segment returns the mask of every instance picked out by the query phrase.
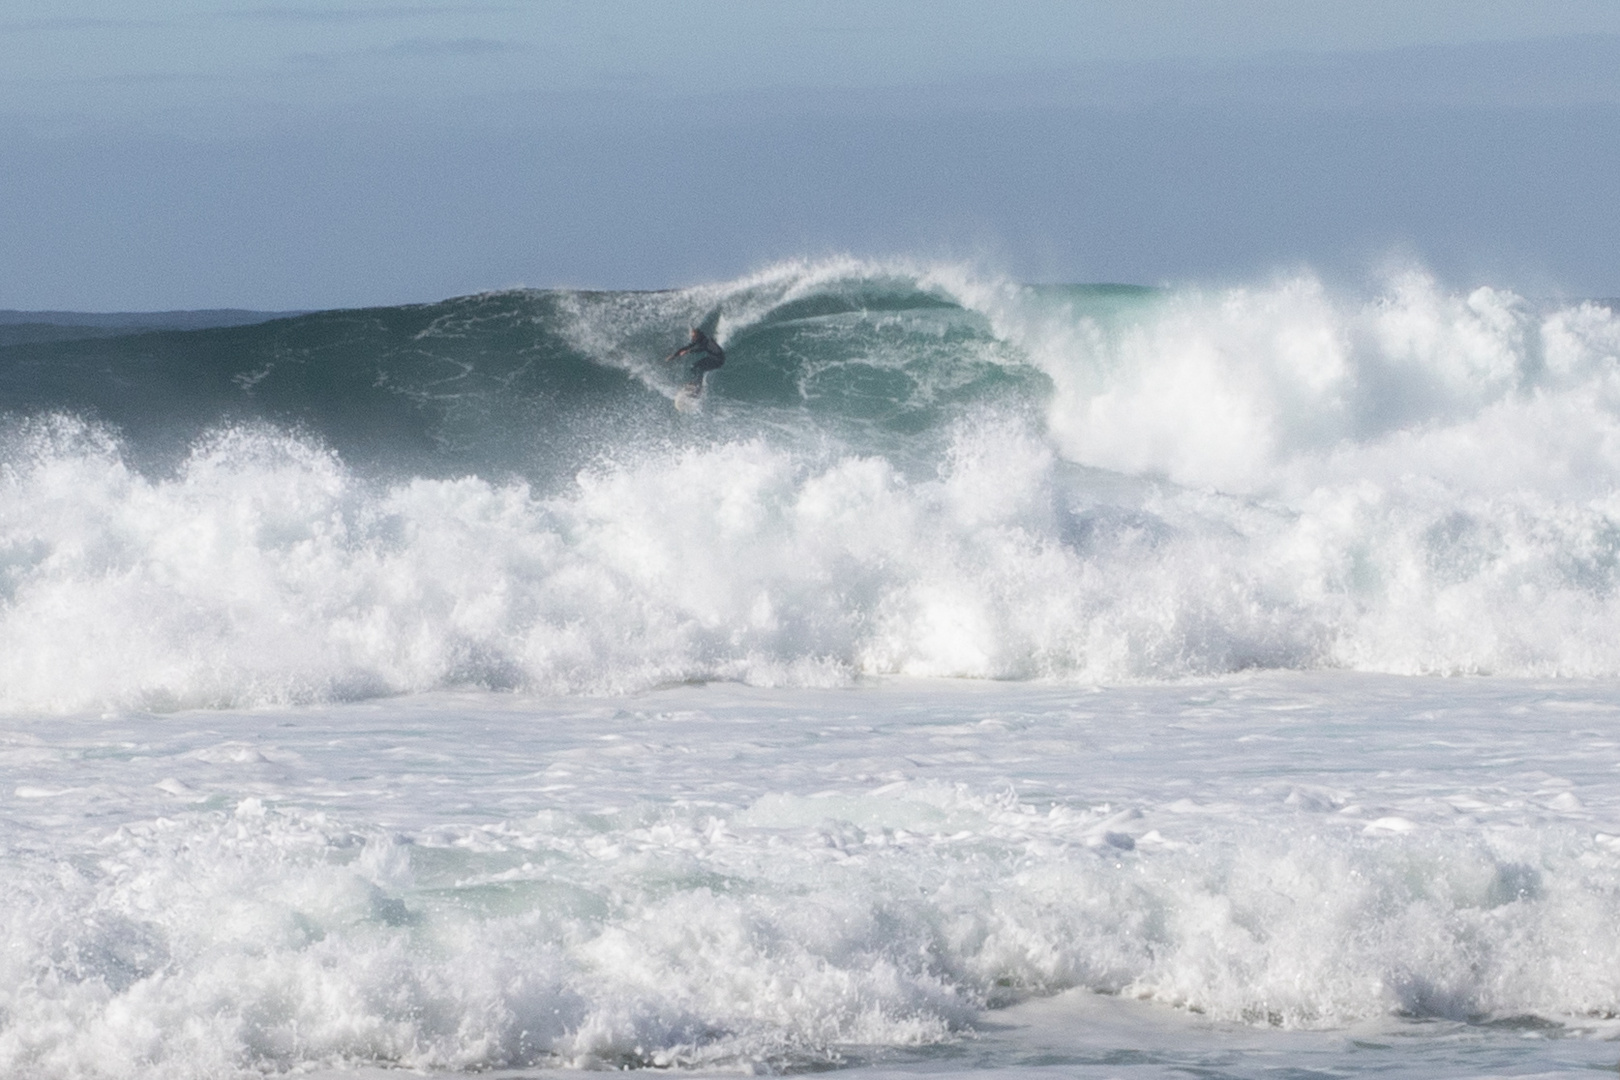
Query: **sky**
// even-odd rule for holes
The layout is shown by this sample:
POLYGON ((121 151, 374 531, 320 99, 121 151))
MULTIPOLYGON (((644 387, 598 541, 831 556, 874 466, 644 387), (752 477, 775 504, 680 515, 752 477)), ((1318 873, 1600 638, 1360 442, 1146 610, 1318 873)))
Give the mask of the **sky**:
POLYGON ((1075 0, 793 2, 501 0, 462 2, 0 0, 0 309, 149 310, 235 306, 275 310, 412 302, 501 287, 660 288, 740 275, 782 259, 846 255, 960 260, 1028 281, 1235 282, 1309 269, 1331 280, 1370 281, 1393 265, 1421 265, 1457 287, 1489 282, 1535 295, 1620 296, 1620 2, 1600 0, 1370 2, 1075 0))

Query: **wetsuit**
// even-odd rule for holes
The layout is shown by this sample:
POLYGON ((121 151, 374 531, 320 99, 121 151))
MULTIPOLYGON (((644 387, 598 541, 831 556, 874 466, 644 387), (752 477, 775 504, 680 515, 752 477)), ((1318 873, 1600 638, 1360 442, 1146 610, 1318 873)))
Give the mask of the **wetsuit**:
POLYGON ((723 367, 725 359, 724 351, 716 342, 700 329, 693 328, 691 332, 691 342, 677 350, 665 359, 666 363, 689 354, 698 353, 692 364, 687 385, 701 389, 705 373, 723 367))

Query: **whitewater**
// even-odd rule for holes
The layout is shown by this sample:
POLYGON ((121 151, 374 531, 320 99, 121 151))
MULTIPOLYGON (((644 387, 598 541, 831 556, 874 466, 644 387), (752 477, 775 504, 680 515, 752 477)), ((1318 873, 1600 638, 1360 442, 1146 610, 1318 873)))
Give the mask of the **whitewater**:
POLYGON ((964 265, 830 260, 780 264, 740 280, 665 292, 503 291, 423 305, 310 314, 206 329, 6 339, 0 360, 0 1075, 49 1080, 623 1069, 1039 1076, 1522 1076, 1614 1069, 1620 1057, 1620 319, 1608 302, 1531 299, 1497 287, 1455 291, 1412 269, 1354 295, 1304 274, 1229 287, 1024 286, 964 265), (685 370, 660 362, 703 319, 727 354, 694 414, 673 408, 685 370))

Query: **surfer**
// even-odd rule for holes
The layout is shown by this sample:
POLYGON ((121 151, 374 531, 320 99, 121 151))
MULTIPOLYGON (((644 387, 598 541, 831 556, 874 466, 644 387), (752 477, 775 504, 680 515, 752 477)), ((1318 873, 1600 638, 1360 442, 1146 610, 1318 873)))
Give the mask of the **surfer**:
POLYGON ((691 366, 688 381, 683 388, 693 394, 701 393, 706 373, 722 367, 725 361, 725 352, 703 329, 695 327, 690 330, 691 338, 688 344, 678 349, 663 361, 668 363, 690 354, 696 354, 691 366))

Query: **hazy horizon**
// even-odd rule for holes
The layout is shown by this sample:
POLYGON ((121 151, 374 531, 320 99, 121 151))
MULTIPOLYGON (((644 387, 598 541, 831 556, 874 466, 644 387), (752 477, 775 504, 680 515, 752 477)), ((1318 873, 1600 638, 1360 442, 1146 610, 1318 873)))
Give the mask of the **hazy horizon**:
POLYGON ((105 2, 85 0, 44 19, 0 6, 0 309, 105 311, 325 308, 418 302, 506 287, 661 288, 733 278, 784 260, 835 255, 958 261, 1017 280, 1156 284, 1248 282, 1306 271, 1357 288, 1394 265, 1420 265, 1454 288, 1489 283, 1540 297, 1620 295, 1612 177, 1620 174, 1620 8, 1581 2, 1548 14, 1529 4, 1335 5, 1331 10, 1248 2, 1213 16, 1195 4, 1020 3, 988 11, 975 4, 833 4, 765 10, 742 4, 232 4, 158 3, 136 18, 105 2))

